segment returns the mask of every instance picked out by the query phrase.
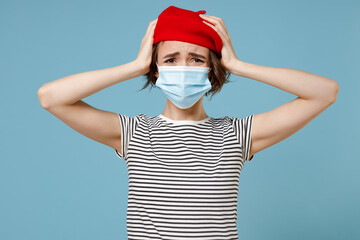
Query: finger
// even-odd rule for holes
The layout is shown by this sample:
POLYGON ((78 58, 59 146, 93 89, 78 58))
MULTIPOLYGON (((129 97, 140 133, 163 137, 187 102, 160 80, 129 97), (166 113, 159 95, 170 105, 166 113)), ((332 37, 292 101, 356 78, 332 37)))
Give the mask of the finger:
POLYGON ((209 26, 213 28, 219 35, 221 35, 224 40, 227 38, 229 38, 229 34, 225 31, 221 24, 215 24, 213 25, 205 21, 202 21, 205 23, 209 26))
POLYGON ((154 35, 154 31, 155 31, 156 24, 154 24, 151 29, 151 33, 150 31, 151 36, 154 35))
POLYGON ((225 24, 222 19, 215 16, 207 15, 200 15, 205 19, 211 22, 216 24, 220 24, 223 28, 225 33, 226 32, 228 35, 227 29, 225 25, 225 24))
POLYGON ((222 26, 223 30, 228 36, 229 38, 230 36, 225 25, 225 24, 222 19, 215 16, 207 15, 198 15, 205 18, 203 19, 205 19, 215 24, 220 24, 222 26))
POLYGON ((157 21, 157 19, 152 21, 149 23, 146 33, 144 34, 147 35, 148 35, 152 33, 156 25, 157 21))
POLYGON ((214 26, 211 24, 204 21, 203 22, 212 28, 219 34, 223 41, 227 38, 226 37, 223 31, 216 26, 214 26))
POLYGON ((204 17, 203 18, 213 22, 220 22, 218 23, 222 22, 222 19, 214 16, 209 15, 205 15, 203 14, 198 16, 204 17))
POLYGON ((150 31, 152 24, 151 22, 150 22, 147 28, 145 35, 149 35, 148 34, 150 31))
POLYGON ((152 30, 150 32, 152 36, 154 34, 154 30, 156 26, 157 22, 158 19, 156 19, 150 23, 152 24, 150 28, 152 30))
POLYGON ((202 16, 211 18, 215 19, 220 20, 221 18, 211 15, 200 14, 200 16, 202 16))
POLYGON ((156 25, 157 21, 159 20, 157 19, 156 19, 151 22, 151 23, 156 25))

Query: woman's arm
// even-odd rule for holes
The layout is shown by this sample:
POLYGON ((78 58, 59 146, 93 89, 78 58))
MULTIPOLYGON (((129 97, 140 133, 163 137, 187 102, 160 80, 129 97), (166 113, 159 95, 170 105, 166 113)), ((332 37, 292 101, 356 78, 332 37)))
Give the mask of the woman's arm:
POLYGON ((282 105, 272 110, 254 115, 252 127, 252 131, 250 151, 250 156, 283 140, 291 136, 305 126, 332 104, 336 101, 339 89, 339 84, 335 81, 331 79, 300 70, 284 68, 261 66, 236 60, 236 62, 230 70, 234 74, 263 82, 298 96, 297 98, 282 105))
POLYGON ((94 107, 80 100, 114 84, 143 75, 149 71, 152 56, 153 40, 153 34, 157 19, 149 23, 146 33, 142 41, 138 55, 136 60, 126 64, 109 68, 70 75, 45 84, 38 90, 38 95, 41 106, 70 127, 81 134, 89 138, 118 150, 122 155, 121 126, 118 114, 113 112, 105 111, 94 107))
POLYGON ((221 54, 222 52, 221 62, 230 73, 263 82, 298 96, 297 98, 265 113, 254 114, 251 135, 250 156, 285 139, 301 129, 332 104, 336 100, 339 89, 339 84, 335 81, 331 79, 300 70, 285 68, 270 67, 257 65, 240 61, 235 54, 230 35, 222 19, 218 17, 209 15, 199 15, 213 24, 204 21, 204 23, 215 30, 221 38, 223 44, 221 54))
POLYGON ((138 77, 146 73, 150 70, 150 66, 152 55, 153 36, 155 27, 158 19, 156 19, 149 23, 147 30, 141 44, 136 60, 126 64, 109 68, 79 73, 64 77, 60 79, 44 84, 38 91, 39 100, 44 108, 49 109, 49 107, 61 105, 70 105, 103 89, 126 80, 138 77))
POLYGON ((303 99, 323 101, 325 104, 329 103, 333 103, 336 99, 339 86, 337 82, 331 79, 300 70, 295 69, 274 67, 262 66, 244 62, 237 59, 229 71, 234 74, 240 76, 256 80, 273 86, 280 89, 298 96, 303 99))
POLYGON ((97 70, 74 74, 45 84, 38 90, 39 100, 42 106, 47 109, 55 106, 64 105, 70 105, 103 89, 126 80, 138 77, 146 73, 145 72, 144 65, 139 63, 137 60, 131 62, 123 65, 97 70))

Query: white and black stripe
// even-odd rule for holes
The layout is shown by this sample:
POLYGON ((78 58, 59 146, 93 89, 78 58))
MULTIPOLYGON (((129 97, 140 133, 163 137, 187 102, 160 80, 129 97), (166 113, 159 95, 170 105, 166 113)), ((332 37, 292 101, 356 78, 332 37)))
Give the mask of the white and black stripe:
POLYGON ((128 239, 153 239, 180 240, 187 239, 216 240, 238 239, 237 223, 237 206, 238 184, 240 173, 245 161, 250 161, 254 155, 248 160, 251 140, 251 130, 253 115, 242 118, 227 117, 215 118, 210 117, 200 121, 172 120, 162 115, 152 116, 141 114, 131 117, 118 113, 122 130, 122 146, 123 156, 115 149, 117 156, 124 159, 128 168, 129 184, 129 191, 127 211, 127 231, 128 239))

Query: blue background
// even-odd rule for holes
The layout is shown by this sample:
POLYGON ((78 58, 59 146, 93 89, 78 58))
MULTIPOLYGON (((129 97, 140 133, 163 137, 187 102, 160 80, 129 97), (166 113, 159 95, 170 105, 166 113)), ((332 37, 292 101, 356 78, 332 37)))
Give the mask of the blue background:
MULTIPOLYGON (((1 56, 0 87, 1 109, 0 214, 0 240, 73 240, 77 239, 98 240, 126 239, 126 216, 128 181, 125 161, 117 157, 113 149, 79 134, 41 107, 36 92, 43 84, 72 74, 125 64, 135 59, 149 22, 155 19, 166 7, 173 5, 195 11, 206 10, 207 14, 222 17, 231 36, 237 57, 243 61, 259 65, 299 69, 331 78, 341 84, 337 101, 301 130, 283 141, 256 154, 252 162, 246 162, 240 176, 238 206, 238 230, 240 239, 262 240, 345 239, 360 239, 360 198, 359 113, 359 79, 360 1, 266 0, 184 1, 87 1, 83 0, 37 1, 2 1, 0 7, 1 29, 0 48, 1 56)), ((254 80, 232 75, 231 80, 209 103, 204 97, 205 112, 212 117, 232 116, 242 117, 271 110, 295 98, 292 94, 254 80)), ((107 88, 82 100, 97 108, 132 116, 142 113, 154 116, 164 111, 166 96, 158 89, 138 91, 146 83, 143 76, 107 88)))

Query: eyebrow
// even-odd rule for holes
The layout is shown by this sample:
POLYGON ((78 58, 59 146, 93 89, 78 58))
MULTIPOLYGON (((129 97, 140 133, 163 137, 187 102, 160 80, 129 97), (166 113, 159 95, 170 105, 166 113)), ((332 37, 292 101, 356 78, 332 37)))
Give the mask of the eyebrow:
MULTIPOLYGON (((202 55, 192 52, 189 52, 189 55, 200 58, 206 59, 206 57, 202 55)), ((181 54, 178 52, 173 52, 175 53, 171 53, 164 56, 163 59, 170 57, 173 57, 181 54)))

